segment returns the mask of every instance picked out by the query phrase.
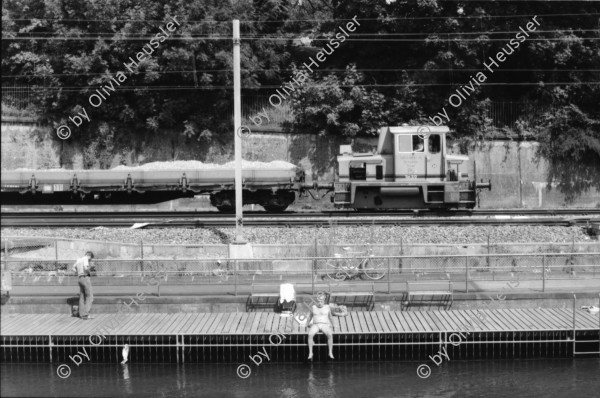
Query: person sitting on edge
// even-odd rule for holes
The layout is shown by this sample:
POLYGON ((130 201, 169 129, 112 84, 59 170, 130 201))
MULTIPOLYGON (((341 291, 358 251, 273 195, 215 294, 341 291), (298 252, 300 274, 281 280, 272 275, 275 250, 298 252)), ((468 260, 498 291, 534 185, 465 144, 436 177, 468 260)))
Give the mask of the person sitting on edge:
POLYGON ((89 313, 91 309, 93 298, 92 288, 90 276, 91 276, 90 269, 91 268, 89 261, 95 257, 92 252, 88 250, 85 255, 77 260, 72 269, 77 275, 80 289, 79 300, 79 314, 80 318, 85 320, 89 319, 89 313))
POLYGON ((327 336, 329 351, 329 357, 333 360, 333 339, 332 328, 333 320, 331 310, 329 305, 324 303, 324 297, 320 296, 317 301, 317 304, 312 306, 307 322, 310 326, 308 332, 308 340, 309 354, 308 358, 309 360, 313 358, 313 354, 314 338, 315 334, 321 331, 327 336), (314 322, 310 325, 311 320, 314 322))

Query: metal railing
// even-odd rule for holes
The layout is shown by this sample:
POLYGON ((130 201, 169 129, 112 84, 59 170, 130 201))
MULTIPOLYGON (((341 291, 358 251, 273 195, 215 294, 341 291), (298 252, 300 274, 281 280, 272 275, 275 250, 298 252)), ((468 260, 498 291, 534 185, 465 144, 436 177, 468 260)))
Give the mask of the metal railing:
MULTIPOLYGON (((292 260, 279 258, 228 259, 214 258, 179 260, 94 260, 93 285, 118 285, 133 286, 145 284, 144 278, 160 275, 160 285, 213 285, 217 283, 237 292, 238 286, 249 286, 253 283, 272 282, 276 284, 286 281, 311 286, 312 293, 321 286, 333 286, 351 289, 357 281, 368 281, 374 283, 376 291, 389 293, 403 291, 407 281, 451 280, 454 284, 455 290, 472 291, 482 290, 480 284, 487 283, 486 289, 495 288, 507 290, 536 288, 545 291, 548 283, 564 280, 581 281, 600 279, 600 252, 587 253, 501 254, 422 256, 389 256, 303 257, 292 260), (331 276, 330 268, 332 263, 348 264, 349 259, 360 265, 364 260, 369 260, 368 270, 377 267, 377 279, 373 279, 363 273, 350 272, 343 280, 331 276)), ((10 271, 13 286, 38 285, 52 286, 59 285, 73 285, 77 283, 71 272, 72 260, 19 260, 5 259, 1 261, 3 271, 10 271)))

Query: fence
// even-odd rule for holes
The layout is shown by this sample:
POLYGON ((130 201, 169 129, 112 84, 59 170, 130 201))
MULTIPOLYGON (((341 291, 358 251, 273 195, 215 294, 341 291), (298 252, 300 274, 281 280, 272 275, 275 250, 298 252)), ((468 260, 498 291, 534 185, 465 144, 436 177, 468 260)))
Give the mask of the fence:
MULTIPOLYGON (((600 278, 600 252, 585 253, 495 254, 424 256, 386 256, 362 255, 296 258, 292 260, 279 258, 227 259, 212 258, 180 260, 94 260, 94 285, 144 285, 147 277, 164 279, 159 285, 213 285, 218 282, 226 291, 226 285, 237 294, 239 284, 248 286, 253 283, 280 283, 287 281, 312 286, 313 293, 322 286, 352 287, 355 280, 362 279, 374 283, 378 292, 403 291, 405 281, 428 280, 452 280, 456 288, 464 285, 464 291, 478 290, 477 284, 482 282, 527 281, 538 283, 541 290, 545 291, 547 282, 567 279, 583 281, 600 278)), ((72 261, 11 260, 3 259, 1 269, 12 272, 12 286, 35 285, 76 285, 76 278, 71 273, 72 261)))
POLYGON ((494 127, 499 128, 505 127, 512 128, 518 119, 523 120, 532 126, 537 124, 542 115, 546 112, 552 112, 555 110, 550 106, 546 106, 528 102, 491 102, 487 108, 487 117, 490 118, 494 127))
POLYGON ((32 103, 32 96, 33 98, 31 87, 26 85, 2 85, 2 99, 1 101, 3 105, 8 105, 17 109, 22 110, 28 108, 32 103))
MULTIPOLYGON (((560 243, 550 242, 525 243, 493 242, 488 236, 486 243, 452 244, 424 244, 408 243, 401 239, 395 244, 367 244, 331 243, 319 241, 315 238, 313 242, 305 244, 252 244, 253 256, 257 258, 294 259, 304 257, 332 257, 337 253, 344 253, 345 246, 352 252, 368 252, 380 256, 454 255, 506 254, 515 253, 583 253, 600 251, 600 242, 564 242, 560 243)), ((75 260, 89 250, 93 251, 97 259, 165 260, 218 258, 222 260, 227 259, 229 252, 229 244, 202 244, 188 245, 152 244, 141 241, 137 243, 127 243, 71 239, 28 237, 5 237, 1 242, 2 259, 27 260, 75 260)))
MULTIPOLYGON (((532 102, 490 102, 486 110, 486 115, 491 121, 493 127, 500 128, 506 127, 510 128, 514 127, 515 122, 520 119, 531 125, 537 124, 542 115, 546 112, 550 112, 555 111, 553 107, 539 104, 532 102)), ((293 123, 294 119, 293 111, 289 103, 284 103, 279 107, 272 106, 269 102, 269 97, 265 96, 244 96, 242 100, 242 114, 244 119, 248 119, 251 116, 255 116, 260 112, 266 111, 269 117, 269 121, 263 119, 263 123, 260 127, 282 127, 284 123, 293 123)))
MULTIPOLYGON (((512 128, 518 119, 524 120, 531 125, 535 125, 543 113, 554 110, 551 106, 540 105, 533 102, 491 102, 487 108, 487 117, 492 120, 492 125, 497 128, 507 127, 512 128)), ((293 123, 294 117, 289 101, 283 102, 281 106, 275 107, 270 104, 268 96, 250 95, 244 95, 242 99, 242 116, 245 121, 261 112, 266 112, 269 120, 262 119, 261 128, 280 128, 286 123, 293 123)), ((2 103, 16 108, 20 110, 28 108, 31 104, 33 95, 32 88, 27 85, 2 85, 2 103)), ((230 113, 233 119, 233 108, 230 113)))

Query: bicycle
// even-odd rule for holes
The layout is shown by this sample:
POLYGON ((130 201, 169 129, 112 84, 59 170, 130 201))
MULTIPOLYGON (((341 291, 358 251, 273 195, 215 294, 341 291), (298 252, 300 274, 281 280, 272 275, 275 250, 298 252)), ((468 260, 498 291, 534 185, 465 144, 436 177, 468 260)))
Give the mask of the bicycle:
POLYGON ((347 254, 360 255, 368 254, 368 257, 361 258, 351 257, 343 257, 342 254, 335 253, 336 261, 328 260, 326 263, 326 273, 329 278, 336 281, 342 281, 355 278, 359 276, 363 279, 367 278, 373 280, 380 280, 385 276, 386 272, 383 260, 379 259, 375 259, 371 249, 366 252, 351 252, 349 247, 342 248, 347 254), (343 263, 339 264, 340 260, 343 263))

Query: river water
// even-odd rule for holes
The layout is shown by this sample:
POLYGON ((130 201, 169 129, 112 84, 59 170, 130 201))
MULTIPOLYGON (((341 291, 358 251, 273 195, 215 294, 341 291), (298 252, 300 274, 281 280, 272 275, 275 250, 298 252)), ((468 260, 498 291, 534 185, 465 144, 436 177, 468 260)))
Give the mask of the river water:
POLYGON ((62 379, 56 375, 57 365, 41 364, 1 364, 1 397, 17 396, 56 397, 272 397, 292 398, 381 397, 600 397, 600 359, 588 359, 501 360, 485 361, 451 361, 436 367, 433 363, 430 378, 422 379, 417 376, 416 369, 420 362, 376 362, 346 363, 336 362, 305 364, 282 364, 264 363, 257 366, 251 363, 251 374, 245 379, 237 377, 237 364, 132 364, 123 365, 83 363, 78 367, 74 365, 70 377, 62 379))

